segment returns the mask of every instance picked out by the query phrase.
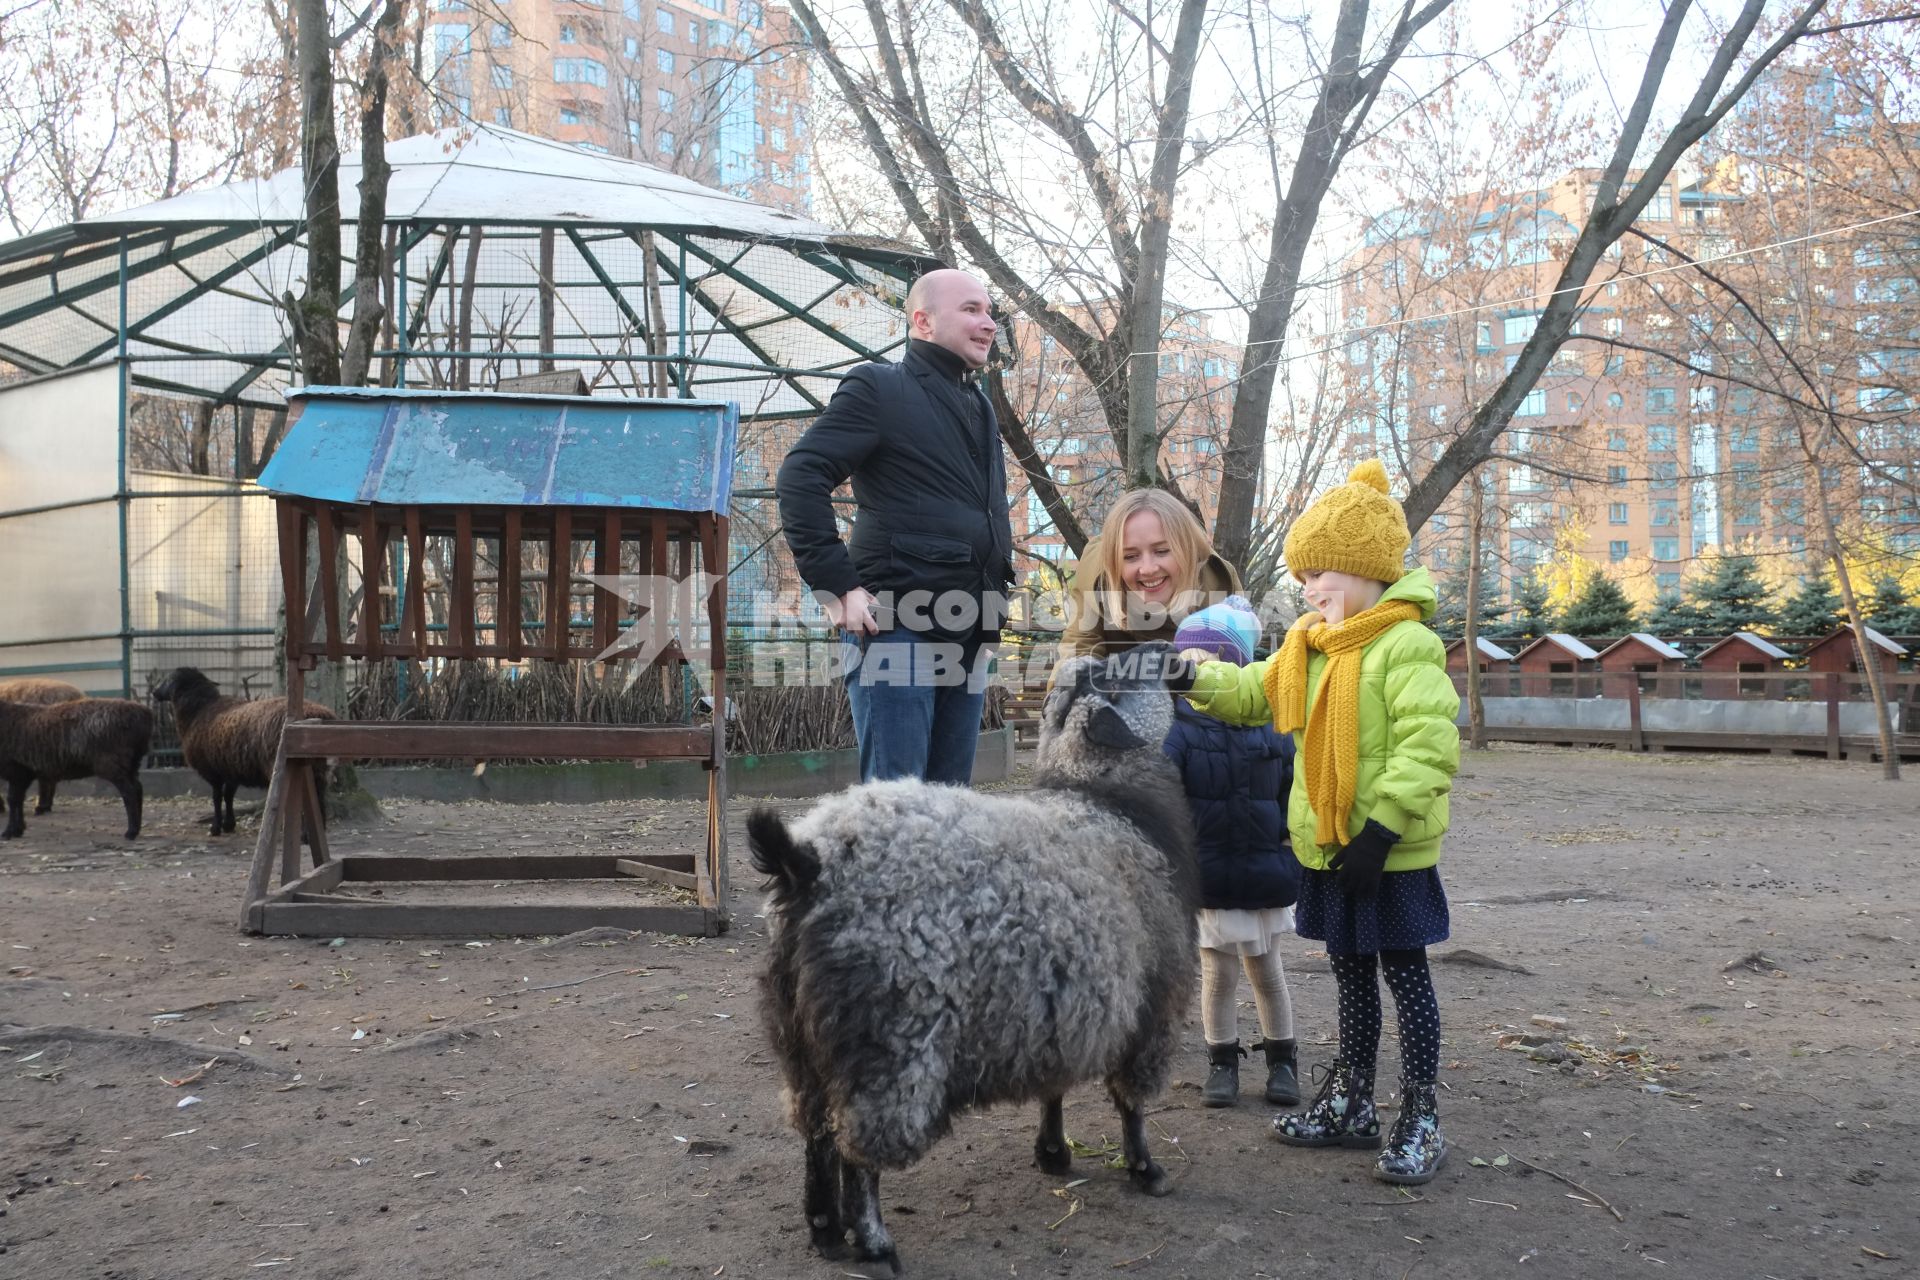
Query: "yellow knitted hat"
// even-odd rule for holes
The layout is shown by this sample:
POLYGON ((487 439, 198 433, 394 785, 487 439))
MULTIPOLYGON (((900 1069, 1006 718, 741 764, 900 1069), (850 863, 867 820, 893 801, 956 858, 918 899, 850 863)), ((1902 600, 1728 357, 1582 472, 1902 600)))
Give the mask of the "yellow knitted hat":
POLYGON ((1307 571, 1336 571, 1391 584, 1402 578, 1410 536, 1402 506, 1390 497, 1387 471, 1378 459, 1370 459, 1353 468, 1345 484, 1335 487, 1310 505, 1289 531, 1282 546, 1285 563, 1295 578, 1303 580, 1307 571))

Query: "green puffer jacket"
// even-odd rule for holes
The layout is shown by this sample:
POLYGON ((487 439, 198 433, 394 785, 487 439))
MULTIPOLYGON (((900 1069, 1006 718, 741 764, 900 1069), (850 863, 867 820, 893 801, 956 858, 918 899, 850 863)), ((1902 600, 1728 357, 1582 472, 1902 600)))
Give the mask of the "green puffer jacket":
MULTIPOLYGON (((1348 836, 1357 835, 1370 818, 1401 837, 1388 856, 1386 871, 1416 870, 1436 865, 1449 819, 1448 792, 1459 763, 1458 698, 1446 669, 1444 644, 1424 623, 1406 619, 1381 634, 1362 653, 1359 720, 1359 770, 1348 836)), ((1202 665, 1187 699, 1200 711, 1233 724, 1269 724, 1272 714, 1264 692, 1267 662, 1241 667, 1219 661, 1202 665)), ((1287 814, 1295 853, 1305 868, 1325 870, 1337 848, 1315 844, 1315 820, 1308 798, 1304 763, 1296 765, 1287 814)), ((1423 619, 1432 617, 1437 599, 1429 571, 1417 567, 1388 588, 1381 600, 1415 602, 1423 619)), ((1327 658, 1319 652, 1309 652, 1308 710, 1318 696, 1327 658)), ((1296 748, 1303 748, 1302 733, 1295 732, 1296 748)))

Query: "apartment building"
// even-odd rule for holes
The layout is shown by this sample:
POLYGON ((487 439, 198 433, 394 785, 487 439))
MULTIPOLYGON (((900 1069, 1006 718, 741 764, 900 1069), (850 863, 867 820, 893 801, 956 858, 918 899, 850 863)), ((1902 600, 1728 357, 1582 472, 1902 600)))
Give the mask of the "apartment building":
POLYGON ((789 10, 757 0, 658 3, 654 0, 432 0, 422 51, 442 125, 469 120, 519 129, 594 150, 648 162, 716 187, 780 207, 805 209, 809 198, 808 74, 800 34, 789 10))
MULTIPOLYGON (((1905 227, 1853 228, 1850 210, 1805 175, 1758 177, 1756 158, 1724 150, 1710 167, 1661 184, 1630 235, 1602 262, 1572 336, 1516 412, 1497 456, 1482 469, 1483 547, 1512 591, 1560 549, 1602 564, 1638 599, 1678 588, 1695 562, 1709 551, 1740 549, 1801 561, 1818 536, 1816 482, 1850 542, 1893 556, 1920 554, 1920 514, 1911 485, 1920 478, 1920 430, 1911 416, 1912 336, 1920 330, 1920 244, 1905 227), (1787 204, 1807 223, 1833 231, 1808 239, 1779 234, 1787 204), (1709 281, 1688 260, 1712 262, 1709 281)), ((1575 169, 1541 191, 1479 193, 1442 208, 1394 210, 1375 219, 1362 244, 1347 256, 1334 361, 1344 406, 1340 452, 1348 458, 1381 455, 1409 481, 1419 476, 1508 372, 1534 328, 1594 196, 1599 170, 1575 169)), ((1465 566, 1465 485, 1423 531, 1418 552, 1443 575, 1465 566)), ((1870 183, 1874 173, 1831 130, 1823 132, 1829 165, 1870 183)))

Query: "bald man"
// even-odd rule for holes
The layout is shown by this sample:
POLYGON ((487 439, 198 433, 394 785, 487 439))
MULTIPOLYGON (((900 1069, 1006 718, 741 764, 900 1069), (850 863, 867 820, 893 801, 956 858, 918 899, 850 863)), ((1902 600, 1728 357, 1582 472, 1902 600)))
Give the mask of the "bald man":
POLYGON ((988 646, 998 639, 1012 568, 1006 474, 995 417, 975 374, 987 363, 997 327, 983 285, 963 271, 930 271, 911 286, 906 303, 910 337, 902 361, 866 363, 849 370, 830 402, 785 458, 776 483, 783 528, 800 573, 843 635, 842 658, 865 782, 904 777, 968 785, 982 716, 988 646), (849 478, 858 510, 848 543, 840 538, 829 498, 849 478))

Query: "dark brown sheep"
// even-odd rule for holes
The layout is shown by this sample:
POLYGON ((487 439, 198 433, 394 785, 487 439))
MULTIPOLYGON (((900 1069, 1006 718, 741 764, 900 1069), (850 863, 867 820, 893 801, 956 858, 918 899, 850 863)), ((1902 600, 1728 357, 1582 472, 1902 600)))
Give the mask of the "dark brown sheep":
MULTIPOLYGON (((235 831, 233 800, 238 786, 268 787, 286 717, 286 701, 277 697, 253 701, 221 694, 216 685, 197 669, 184 667, 175 670, 152 691, 155 701, 171 702, 186 762, 213 788, 214 807, 209 832, 215 836, 235 831)), ((335 720, 335 714, 322 704, 304 702, 304 719, 335 720)))
POLYGON ((127 815, 127 839, 140 835, 144 791, 137 775, 151 741, 152 715, 147 707, 122 699, 87 699, 42 706, 0 700, 0 779, 6 782, 10 812, 0 838, 16 838, 24 833, 25 799, 29 783, 37 779, 55 781, 95 776, 111 784, 121 796, 127 815))
MULTIPOLYGON (((64 681, 41 677, 24 677, 0 681, 0 700, 43 706, 84 699, 88 696, 77 687, 64 681)), ((42 777, 38 782, 38 801, 34 810, 35 815, 43 815, 51 812, 56 783, 52 779, 42 777)), ((0 814, 5 814, 9 807, 5 800, 0 799, 0 814)))

